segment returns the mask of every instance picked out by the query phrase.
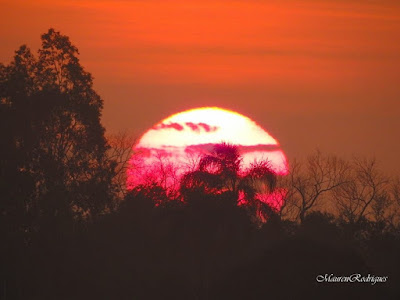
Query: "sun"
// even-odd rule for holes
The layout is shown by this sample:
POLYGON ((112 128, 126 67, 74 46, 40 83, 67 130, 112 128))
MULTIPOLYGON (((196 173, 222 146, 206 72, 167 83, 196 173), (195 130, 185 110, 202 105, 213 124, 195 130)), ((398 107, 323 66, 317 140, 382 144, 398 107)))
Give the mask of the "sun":
POLYGON ((246 146, 252 146, 262 144, 272 146, 278 145, 277 141, 252 120, 238 113, 228 110, 216 107, 203 107, 189 110, 175 114, 163 120, 145 133, 138 143, 137 147, 142 147, 149 148, 168 146, 177 146, 181 147, 204 144, 218 143, 222 141, 237 145, 246 146))
POLYGON ((277 140, 253 120, 241 114, 230 110, 217 107, 202 107, 188 110, 174 114, 162 120, 146 131, 135 146, 128 173, 128 188, 132 189, 136 185, 157 181, 166 187, 170 187, 178 184, 180 175, 190 170, 202 155, 211 151, 214 145, 223 142, 237 146, 243 158, 243 168, 249 167, 253 161, 268 160, 275 173, 283 176, 288 173, 288 165, 286 157, 277 140))

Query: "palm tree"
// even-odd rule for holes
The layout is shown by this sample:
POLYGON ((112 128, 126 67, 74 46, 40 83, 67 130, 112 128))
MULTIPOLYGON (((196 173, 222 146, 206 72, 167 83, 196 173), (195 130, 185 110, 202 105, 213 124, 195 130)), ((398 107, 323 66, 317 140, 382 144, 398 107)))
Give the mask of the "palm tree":
POLYGON ((260 195, 270 194, 274 191, 276 184, 276 174, 272 169, 269 161, 263 161, 255 162, 246 169, 243 168, 242 163, 243 158, 240 154, 237 146, 224 143, 215 145, 211 153, 203 156, 200 160, 196 170, 185 174, 182 178, 180 190, 185 202, 189 202, 194 198, 201 198, 205 196, 224 196, 229 198, 236 205, 244 205, 259 219, 264 220, 274 214, 274 209, 270 207, 267 203, 263 202, 260 195))

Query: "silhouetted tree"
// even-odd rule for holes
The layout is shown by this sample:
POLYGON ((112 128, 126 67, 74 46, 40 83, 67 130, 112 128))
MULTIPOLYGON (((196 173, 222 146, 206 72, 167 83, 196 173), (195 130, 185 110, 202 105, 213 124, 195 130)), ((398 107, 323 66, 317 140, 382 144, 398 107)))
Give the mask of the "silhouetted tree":
MULTIPOLYGON (((397 177, 392 179, 390 184, 389 191, 389 196, 391 200, 389 212, 387 216, 387 220, 389 221, 391 227, 394 229, 400 224, 400 178, 398 177, 397 177)), ((399 233, 400 232, 400 228, 398 228, 399 233)))
POLYGON ((108 146, 100 120, 103 101, 93 89, 92 76, 80 65, 77 49, 68 38, 52 29, 42 36, 42 46, 39 50, 39 58, 35 57, 27 47, 23 46, 17 51, 13 61, 7 66, 0 66, 0 99, 1 139, 4 143, 1 155, 0 176, 2 199, 2 214, 10 217, 17 213, 26 217, 24 222, 17 218, 20 224, 24 223, 32 229, 39 224, 39 220, 46 222, 61 224, 61 220, 72 220, 76 218, 97 216, 109 207, 114 192, 112 182, 115 164, 107 155, 108 146))
POLYGON ((199 198, 199 201, 206 196, 212 195, 216 196, 225 194, 233 203, 233 205, 242 205, 251 211, 256 220, 263 220, 275 214, 275 210, 261 198, 260 195, 271 194, 276 185, 276 175, 272 169, 268 161, 253 162, 247 170, 242 167, 242 158, 237 147, 224 143, 214 145, 212 153, 203 156, 200 160, 197 169, 191 172, 186 173, 182 178, 180 191, 185 201, 189 202, 199 198))
POLYGON ((349 169, 348 164, 343 160, 335 156, 324 155, 319 151, 317 151, 308 157, 305 164, 296 161, 292 163, 290 173, 289 175, 288 194, 291 198, 289 203, 296 208, 300 222, 303 222, 307 213, 318 206, 326 194, 334 190, 342 185, 346 182, 346 175, 349 169))
POLYGON ((389 196, 386 191, 388 186, 389 180, 379 169, 375 159, 356 159, 353 160, 347 181, 335 190, 334 195, 339 215, 344 221, 350 224, 357 224, 373 213, 374 213, 377 222, 381 219, 389 203, 389 196))
POLYGON ((129 167, 129 162, 132 157, 133 149, 136 140, 125 132, 120 132, 116 134, 111 134, 107 136, 107 140, 110 147, 107 154, 108 158, 116 162, 116 166, 114 172, 113 182, 116 189, 116 194, 119 201, 124 199, 128 192, 127 187, 127 175, 129 167))

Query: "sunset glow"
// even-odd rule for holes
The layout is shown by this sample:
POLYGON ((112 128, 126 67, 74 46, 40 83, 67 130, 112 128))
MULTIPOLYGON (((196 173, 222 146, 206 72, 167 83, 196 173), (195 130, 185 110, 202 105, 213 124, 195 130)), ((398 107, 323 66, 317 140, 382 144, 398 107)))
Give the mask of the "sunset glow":
POLYGON ((229 107, 251 114, 262 126, 278 134, 288 156, 304 155, 312 150, 317 143, 320 148, 350 155, 357 152, 367 155, 371 152, 382 158, 386 170, 397 171, 397 166, 392 163, 400 149, 400 139, 392 139, 400 125, 399 110, 399 96, 400 44, 398 40, 400 29, 400 1, 391 0, 373 1, 304 0, 266 1, 195 0, 191 1, 165 0, 138 1, 108 0, 56 1, 42 0, 22 1, 3 1, 0 21, 3 31, 0 61, 8 62, 19 45, 26 44, 35 52, 39 46, 39 35, 51 26, 69 36, 79 48, 81 62, 95 76, 95 85, 106 102, 102 118, 109 132, 132 130, 136 137, 168 114, 192 107, 211 106, 229 107), (354 136, 358 136, 357 143, 352 143, 354 136))
MULTIPOLYGON (((181 175, 191 169, 203 154, 209 154, 213 149, 213 145, 225 142, 237 146, 243 158, 242 165, 244 169, 249 168, 252 163, 263 160, 269 161, 273 170, 279 175, 286 175, 288 171, 288 162, 276 139, 251 119, 236 112, 216 107, 204 107, 189 110, 169 116, 152 127, 143 135, 135 147, 135 152, 131 159, 128 174, 128 188, 132 189, 138 185, 158 181, 167 189, 174 189, 181 175)), ((258 195, 273 207, 278 208, 282 205, 282 198, 281 193, 270 195, 258 195)))

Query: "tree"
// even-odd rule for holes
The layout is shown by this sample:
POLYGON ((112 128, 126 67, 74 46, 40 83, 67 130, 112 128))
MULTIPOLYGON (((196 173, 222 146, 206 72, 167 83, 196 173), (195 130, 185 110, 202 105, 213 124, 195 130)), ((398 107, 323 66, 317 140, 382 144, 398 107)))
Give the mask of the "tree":
POLYGON ((30 223, 31 230, 41 222, 47 222, 61 224, 63 220, 69 222, 76 218, 95 217, 107 210, 112 202, 114 187, 112 180, 116 163, 107 156, 108 145, 104 135, 104 129, 100 122, 101 111, 103 107, 103 101, 93 89, 93 80, 91 75, 83 69, 79 61, 79 51, 70 41, 68 37, 52 29, 42 36, 42 45, 37 59, 24 44, 16 53, 14 59, 8 66, 0 65, 0 99, 1 139, 4 143, 1 155, 0 176, 2 199, 1 211, 3 215, 11 216, 17 212, 24 216, 26 224, 30 223))
POLYGON ((110 147, 108 151, 108 158, 116 162, 116 165, 114 173, 113 182, 116 188, 116 193, 119 199, 124 199, 127 194, 127 173, 129 169, 129 162, 132 158, 133 148, 135 143, 135 139, 131 136, 130 136, 125 132, 121 132, 107 136, 107 140, 110 147))
POLYGON ((305 164, 296 161, 291 164, 291 171, 289 177, 288 194, 291 198, 289 201, 295 206, 298 213, 298 217, 301 223, 304 221, 306 214, 320 204, 324 195, 334 190, 345 183, 348 170, 348 164, 343 160, 331 155, 325 156, 318 150, 308 157, 305 164))
POLYGON ((183 177, 181 183, 181 192, 184 196, 189 191, 195 189, 207 194, 219 194, 223 192, 231 192, 237 197, 238 190, 239 172, 241 162, 241 158, 239 153, 237 147, 223 143, 215 145, 212 153, 205 155, 199 160, 197 168, 194 171, 186 173, 183 177))
POLYGON ((275 189, 275 193, 281 205, 279 212, 279 216, 281 220, 285 220, 295 222, 299 215, 298 211, 298 207, 296 207, 296 201, 299 200, 295 197, 296 191, 292 184, 292 179, 290 175, 288 176, 281 176, 277 178, 277 185, 275 189))
POLYGON ((223 143, 215 145, 212 153, 203 156, 200 160, 197 169, 191 172, 186 173, 182 178, 180 191, 185 201, 190 202, 197 198, 200 202, 206 196, 223 196, 229 199, 233 205, 245 205, 256 219, 263 221, 267 218, 275 213, 274 209, 268 204, 264 200, 260 195, 271 194, 275 188, 276 184, 276 175, 272 169, 268 161, 255 162, 246 170, 242 168, 242 158, 236 146, 223 143))
POLYGON ((400 178, 398 177, 392 180, 391 189, 391 193, 393 201, 393 204, 394 208, 392 208, 393 212, 393 218, 391 222, 393 225, 394 226, 399 225, 400 221, 400 216, 399 212, 400 206, 400 178))
POLYGON ((147 197, 157 206, 164 205, 172 201, 179 201, 179 181, 181 170, 181 166, 179 166, 172 160, 162 152, 153 153, 151 162, 147 161, 144 157, 141 152, 136 152, 130 157, 127 178, 127 188, 130 194, 140 194, 143 196, 147 197))
POLYGON ((375 159, 363 159, 355 158, 353 161, 349 176, 347 181, 335 190, 334 195, 336 202, 336 206, 339 212, 339 215, 342 220, 352 225, 357 225, 372 213, 374 214, 376 221, 381 221, 390 201, 389 196, 386 191, 389 183, 388 179, 379 169, 375 159))

